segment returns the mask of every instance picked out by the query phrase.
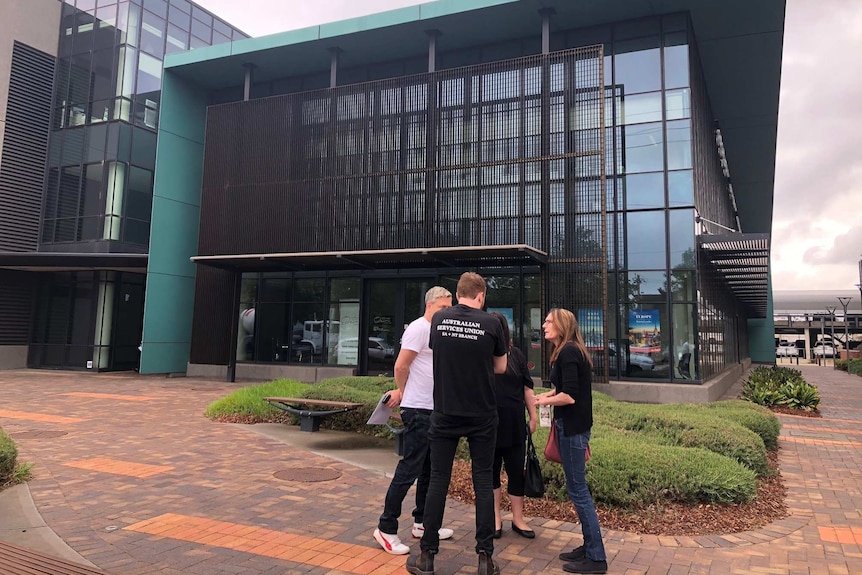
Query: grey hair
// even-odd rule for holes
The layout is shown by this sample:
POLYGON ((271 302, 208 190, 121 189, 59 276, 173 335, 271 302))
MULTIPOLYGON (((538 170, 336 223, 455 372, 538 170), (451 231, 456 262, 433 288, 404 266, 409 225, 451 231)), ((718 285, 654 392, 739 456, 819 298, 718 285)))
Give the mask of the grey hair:
POLYGON ((425 302, 426 304, 436 300, 436 299, 448 297, 448 298, 452 298, 452 293, 444 287, 438 286, 434 286, 427 291, 425 295, 425 302))

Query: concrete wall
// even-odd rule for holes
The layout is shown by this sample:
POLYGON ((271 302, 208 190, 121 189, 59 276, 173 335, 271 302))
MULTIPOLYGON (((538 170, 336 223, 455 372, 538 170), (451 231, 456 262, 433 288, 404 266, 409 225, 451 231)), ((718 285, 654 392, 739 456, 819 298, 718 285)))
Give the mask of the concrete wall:
MULTIPOLYGON (((245 380, 249 379, 265 381, 283 378, 287 378, 309 383, 315 383, 328 378, 352 376, 356 374, 356 368, 321 366, 299 365, 257 364, 241 364, 237 365, 236 378, 245 380)), ((226 378, 227 366, 223 365, 203 364, 193 364, 189 363, 185 374, 190 377, 226 378)))
POLYGON ((5 131, 9 81, 13 44, 16 40, 51 55, 56 56, 58 44, 58 34, 62 4, 61 0, 1 0, 0 5, 0 65, 0 162, 2 162, 2 142, 5 131))
POLYGON ((702 384, 659 383, 611 381, 607 384, 593 384, 593 390, 605 393, 618 400, 640 403, 664 404, 669 403, 706 403, 716 401, 722 398, 734 384, 738 382, 747 371, 751 364, 749 359, 743 363, 735 365, 725 370, 717 376, 702 384))
POLYGON ((27 367, 28 346, 15 345, 4 345, 0 347, 0 370, 13 369, 21 369, 27 367))

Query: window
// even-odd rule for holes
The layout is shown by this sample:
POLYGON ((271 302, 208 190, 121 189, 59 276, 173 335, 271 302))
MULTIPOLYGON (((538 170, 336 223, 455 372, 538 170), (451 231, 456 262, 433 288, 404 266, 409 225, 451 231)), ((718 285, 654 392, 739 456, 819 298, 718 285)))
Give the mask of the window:
POLYGON ((666 269, 666 250, 665 215, 664 211, 647 211, 643 212, 631 212, 627 214, 627 263, 626 267, 630 269, 666 269))
POLYGON ((663 132, 661 122, 625 126, 624 133, 625 143, 623 161, 624 173, 630 173, 660 171, 664 169, 663 154, 663 132))

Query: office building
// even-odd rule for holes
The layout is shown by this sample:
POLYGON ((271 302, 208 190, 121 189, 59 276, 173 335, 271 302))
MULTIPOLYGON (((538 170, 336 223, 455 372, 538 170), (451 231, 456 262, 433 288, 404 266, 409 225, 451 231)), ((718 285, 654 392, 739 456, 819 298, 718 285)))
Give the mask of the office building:
POLYGON ((4 131, 0 161, 0 368, 20 367, 119 370, 136 368, 139 360, 157 137, 159 123, 162 61, 166 55, 247 37, 209 12, 186 0, 12 0, 5 2, 0 37, 0 74, 9 79, 7 92, 0 94, 0 114, 4 131))

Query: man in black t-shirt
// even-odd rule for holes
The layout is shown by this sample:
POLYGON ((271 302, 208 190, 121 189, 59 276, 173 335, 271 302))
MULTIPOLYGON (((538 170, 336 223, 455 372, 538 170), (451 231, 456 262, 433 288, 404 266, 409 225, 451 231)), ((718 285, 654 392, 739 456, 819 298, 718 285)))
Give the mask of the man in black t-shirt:
POLYGON ((479 556, 479 575, 492 575, 500 573, 492 559, 495 522, 492 477, 493 456, 496 442, 497 412, 494 388, 494 373, 505 373, 507 346, 500 321, 483 310, 486 292, 485 280, 477 274, 467 271, 460 278, 457 288, 458 305, 437 312, 433 317, 429 344, 433 352, 434 408, 431 416, 429 436, 431 463, 431 474, 426 501, 424 520, 425 531, 420 543, 421 553, 408 558, 407 571, 414 575, 431 575, 434 571, 434 559, 439 547, 439 534, 456 450, 460 437, 467 437, 470 451, 476 511, 476 551, 479 556))

